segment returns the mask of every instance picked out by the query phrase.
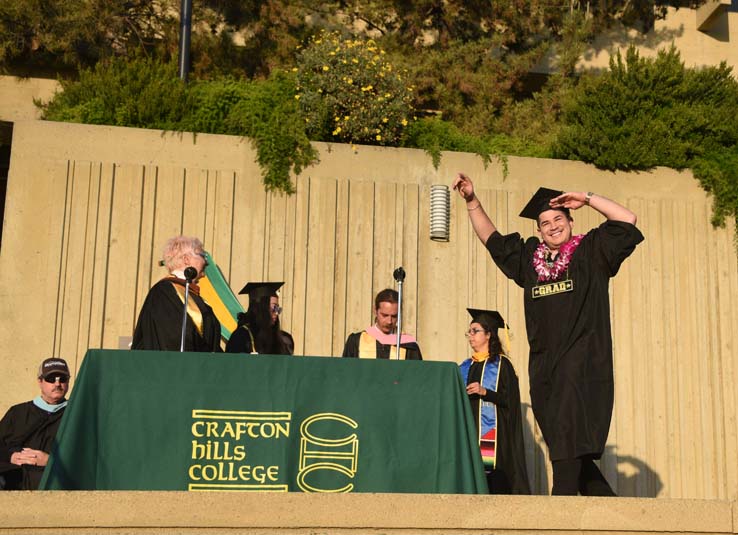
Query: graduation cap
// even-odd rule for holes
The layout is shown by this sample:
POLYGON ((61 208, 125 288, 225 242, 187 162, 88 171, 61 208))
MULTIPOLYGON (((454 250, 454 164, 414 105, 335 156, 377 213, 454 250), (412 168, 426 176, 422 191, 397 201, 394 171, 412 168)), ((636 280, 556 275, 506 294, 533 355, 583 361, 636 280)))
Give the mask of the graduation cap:
POLYGON ((264 297, 276 296, 279 289, 285 282, 248 282, 238 294, 248 294, 251 301, 252 300, 258 300, 264 297))
MULTIPOLYGON (((531 198, 518 216, 525 218, 532 219, 537 221, 540 214, 545 211, 553 209, 549 204, 550 200, 562 194, 562 191, 541 187, 537 191, 531 198)), ((564 212, 568 215, 570 211, 566 208, 555 208, 564 212)))
POLYGON ((506 356, 510 354, 510 347, 511 347, 509 331, 505 322, 499 312, 487 310, 466 308, 472 319, 472 321, 480 324, 487 330, 494 332, 498 329, 503 329, 504 337, 504 341, 501 342, 502 353, 506 356))
POLYGON ((487 310, 466 308, 473 321, 478 323, 491 330, 503 328, 505 325, 505 321, 499 313, 500 312, 487 310))

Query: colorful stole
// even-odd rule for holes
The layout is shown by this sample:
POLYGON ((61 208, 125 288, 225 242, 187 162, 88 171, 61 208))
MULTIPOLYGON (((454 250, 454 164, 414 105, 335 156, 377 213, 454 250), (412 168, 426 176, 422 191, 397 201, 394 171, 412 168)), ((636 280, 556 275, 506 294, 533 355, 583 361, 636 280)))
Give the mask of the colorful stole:
MULTIPOLYGON (((478 438, 483 462, 486 469, 494 469, 496 464, 496 439, 497 417, 496 404, 480 399, 477 417, 479 433, 478 438)), ((497 391, 498 387, 500 362, 501 358, 498 356, 494 359, 487 359, 484 363, 481 378, 481 385, 488 390, 497 391)), ((473 359, 468 359, 460 365, 460 371, 465 384, 467 384, 469 372, 473 359)))
MULTIPOLYGON (((189 298, 187 304, 188 314, 192 320, 198 332, 202 337, 203 334, 203 320, 202 313, 198 306, 193 299, 189 298)), ((185 296, 185 290, 184 286, 176 282, 172 281, 172 283, 182 303, 184 304, 185 296)), ((192 290, 192 285, 191 283, 190 290, 192 290)), ((196 296, 198 294, 194 292, 189 293, 195 293, 196 296)))
MULTIPOLYGON (((366 331, 361 333, 359 345, 359 358, 377 358, 377 349, 376 345, 378 340, 366 331)), ((396 345, 392 345, 390 348, 390 359, 396 359, 397 351, 396 345)), ((404 360, 406 356, 406 349, 401 347, 400 348, 400 358, 404 360)))

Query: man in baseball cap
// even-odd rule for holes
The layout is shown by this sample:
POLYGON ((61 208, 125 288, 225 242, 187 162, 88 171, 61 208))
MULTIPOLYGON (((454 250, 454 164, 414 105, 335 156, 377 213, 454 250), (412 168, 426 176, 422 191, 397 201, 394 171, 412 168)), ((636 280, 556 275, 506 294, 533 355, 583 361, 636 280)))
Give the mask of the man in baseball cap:
POLYGON ((38 370, 37 379, 41 394, 30 401, 11 407, 0 422, 0 490, 33 490, 38 488, 44 469, 48 461, 49 453, 67 403, 66 397, 69 387, 70 372, 66 361, 60 358, 51 357, 44 360, 38 370))

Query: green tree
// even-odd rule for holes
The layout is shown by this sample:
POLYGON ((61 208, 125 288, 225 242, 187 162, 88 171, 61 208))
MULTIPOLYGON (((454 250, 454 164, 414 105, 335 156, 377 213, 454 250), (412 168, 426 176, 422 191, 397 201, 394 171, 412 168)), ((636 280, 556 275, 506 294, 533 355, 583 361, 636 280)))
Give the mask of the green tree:
POLYGON ((0 67, 24 71, 47 68, 58 72, 73 69, 78 65, 91 66, 101 59, 115 55, 124 55, 155 48, 167 40, 167 36, 176 36, 178 18, 172 15, 178 13, 178 3, 173 0, 129 0, 125 2, 110 2, 106 0, 4 0, 0 5, 0 67))

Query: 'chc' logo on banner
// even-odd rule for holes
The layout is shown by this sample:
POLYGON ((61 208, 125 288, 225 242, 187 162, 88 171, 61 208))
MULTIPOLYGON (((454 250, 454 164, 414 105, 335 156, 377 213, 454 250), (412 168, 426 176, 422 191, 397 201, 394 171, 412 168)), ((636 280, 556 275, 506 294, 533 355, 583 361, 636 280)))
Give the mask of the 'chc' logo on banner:
POLYGON ((322 472, 321 476, 333 472, 344 475, 350 480, 354 478, 357 470, 359 441, 355 433, 339 438, 331 438, 323 436, 318 436, 310 429, 320 423, 337 422, 344 424, 352 429, 358 429, 358 424, 353 420, 343 415, 334 413, 320 413, 304 420, 300 428, 301 437, 300 444, 300 458, 297 484, 304 492, 321 492, 344 493, 351 492, 355 486, 349 481, 343 487, 323 488, 307 483, 307 475, 322 472))

